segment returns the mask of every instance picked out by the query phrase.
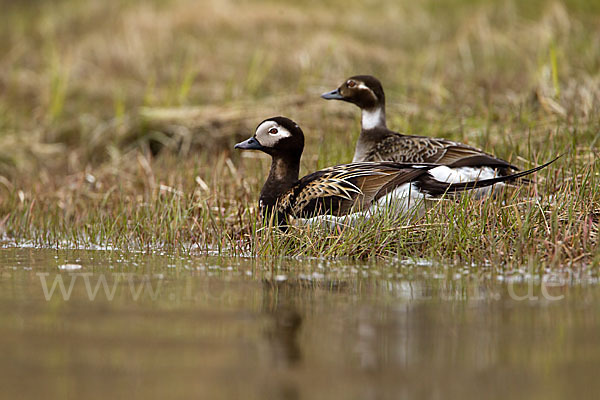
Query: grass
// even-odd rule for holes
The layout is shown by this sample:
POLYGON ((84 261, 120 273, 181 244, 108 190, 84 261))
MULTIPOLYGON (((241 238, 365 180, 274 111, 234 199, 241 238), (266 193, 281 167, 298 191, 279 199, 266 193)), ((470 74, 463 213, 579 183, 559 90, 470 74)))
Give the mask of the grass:
POLYGON ((110 246, 126 249, 193 251, 209 249, 223 254, 268 257, 387 258, 413 256, 476 263, 490 262, 507 268, 536 262, 538 266, 599 265, 598 224, 600 209, 600 7, 592 0, 566 0, 562 2, 467 0, 400 2, 299 1, 197 2, 187 0, 90 2, 64 1, 4 4, 0 29, 0 231, 6 240, 43 246, 110 246), (510 193, 504 198, 481 202, 465 197, 460 202, 443 201, 433 205, 422 218, 410 220, 387 216, 362 226, 333 232, 298 227, 284 234, 260 225, 255 205, 270 162, 262 155, 232 152, 232 144, 251 135, 258 121, 274 115, 287 115, 302 125, 307 137, 302 173, 351 160, 358 129, 358 110, 351 105, 319 100, 319 93, 335 88, 346 76, 368 72, 381 78, 387 91, 389 126, 403 132, 450 138, 481 147, 526 168, 565 153, 564 157, 536 176, 537 184, 510 193))

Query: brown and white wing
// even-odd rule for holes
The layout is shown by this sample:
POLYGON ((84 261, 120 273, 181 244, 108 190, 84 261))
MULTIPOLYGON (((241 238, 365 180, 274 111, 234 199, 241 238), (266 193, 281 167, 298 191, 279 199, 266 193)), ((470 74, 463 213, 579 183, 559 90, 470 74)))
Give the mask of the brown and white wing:
POLYGON ((319 171, 305 177, 284 197, 287 198, 287 212, 297 216, 332 215, 339 216, 369 208, 374 201, 403 183, 409 182, 425 172, 431 166, 418 167, 404 166, 393 163, 379 163, 365 162, 342 165, 319 171))
POLYGON ((476 148, 452 141, 443 139, 415 136, 405 136, 397 134, 389 136, 377 143, 369 156, 369 160, 378 161, 388 161, 418 163, 433 163, 445 165, 453 167, 484 167, 518 169, 509 163, 501 159, 495 157, 476 148))

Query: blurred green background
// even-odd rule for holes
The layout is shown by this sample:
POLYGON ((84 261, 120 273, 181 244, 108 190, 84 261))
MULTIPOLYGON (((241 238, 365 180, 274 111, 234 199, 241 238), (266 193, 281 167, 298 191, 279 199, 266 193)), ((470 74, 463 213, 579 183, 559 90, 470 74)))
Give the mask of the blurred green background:
MULTIPOLYGON (((3 1, 0 28, 0 173, 7 179, 42 169, 75 169, 119 159, 125 152, 152 144, 155 152, 162 144, 176 151, 228 150, 232 142, 251 132, 263 118, 282 113, 298 121, 309 137, 307 154, 321 155, 322 164, 349 161, 358 113, 350 105, 326 103, 317 95, 336 86, 351 74, 369 73, 380 77, 387 92, 390 126, 409 132, 453 137, 489 149, 506 158, 517 150, 526 157, 518 142, 526 135, 521 129, 560 120, 581 130, 598 121, 600 54, 600 2, 589 0, 544 1, 493 1, 485 0, 411 1, 135 1, 37 1, 21 2, 3 1)), ((545 144, 548 128, 532 138, 545 144)))

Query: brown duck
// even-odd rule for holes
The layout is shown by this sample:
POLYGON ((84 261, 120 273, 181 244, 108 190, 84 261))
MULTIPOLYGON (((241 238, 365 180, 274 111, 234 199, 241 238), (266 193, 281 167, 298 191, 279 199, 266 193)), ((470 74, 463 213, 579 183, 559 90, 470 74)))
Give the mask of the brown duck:
POLYGON ((430 171, 437 179, 448 182, 462 182, 493 178, 497 176, 508 176, 518 168, 504 160, 498 158, 479 149, 460 143, 449 140, 422 136, 405 135, 388 129, 386 125, 385 108, 385 96, 383 88, 379 80, 371 75, 357 75, 349 78, 336 89, 321 95, 323 99, 345 101, 354 104, 360 108, 362 113, 361 122, 361 131, 355 149, 353 162, 368 161, 391 161, 405 163, 432 163, 445 165, 430 171))
POLYGON ((304 145, 304 135, 300 127, 293 121, 284 117, 274 117, 262 121, 251 138, 235 145, 235 149, 263 151, 273 157, 269 174, 260 194, 259 206, 263 215, 276 214, 280 224, 288 216, 299 218, 309 218, 322 215, 338 217, 370 209, 375 205, 389 204, 390 195, 394 201, 401 199, 405 200, 441 197, 444 193, 470 190, 516 179, 542 169, 550 163, 525 171, 506 176, 459 183, 450 183, 438 180, 430 171, 439 165, 422 163, 370 162, 359 162, 335 166, 317 171, 299 179, 300 161, 304 145))

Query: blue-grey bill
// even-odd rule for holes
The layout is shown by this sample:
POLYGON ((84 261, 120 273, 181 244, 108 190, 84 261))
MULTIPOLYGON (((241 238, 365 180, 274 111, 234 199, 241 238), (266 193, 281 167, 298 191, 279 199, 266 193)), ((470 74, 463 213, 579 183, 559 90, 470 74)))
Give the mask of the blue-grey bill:
POLYGON ((244 141, 239 143, 234 146, 235 149, 252 150, 261 150, 263 147, 254 136, 244 141))
POLYGON ((338 89, 332 91, 324 93, 321 96, 322 98, 330 100, 330 99, 334 99, 339 100, 343 99, 343 96, 340 94, 338 89))

